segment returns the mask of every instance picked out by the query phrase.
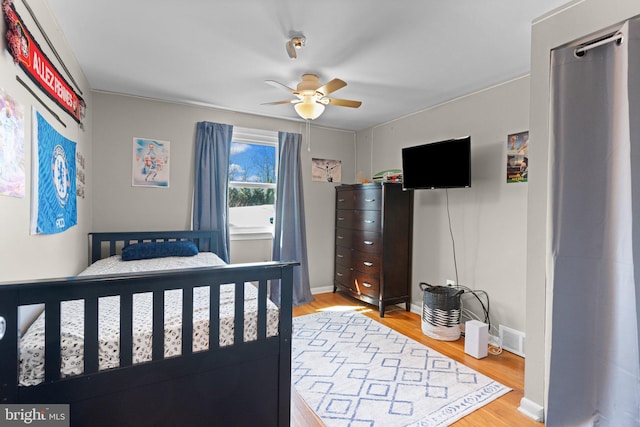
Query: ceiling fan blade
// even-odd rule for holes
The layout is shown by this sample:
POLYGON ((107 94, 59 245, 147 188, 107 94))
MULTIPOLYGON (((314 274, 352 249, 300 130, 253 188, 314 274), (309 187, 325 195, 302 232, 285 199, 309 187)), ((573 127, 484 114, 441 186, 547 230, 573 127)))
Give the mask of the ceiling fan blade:
POLYGON ((329 101, 327 102, 331 105, 342 106, 346 107, 357 108, 361 106, 362 102, 360 101, 342 99, 330 98, 324 98, 329 101))
POLYGON ((271 102, 263 103, 260 105, 275 105, 284 104, 297 103, 301 101, 298 99, 292 99, 290 100, 286 100, 271 102))
POLYGON ((295 93, 295 90, 283 84, 273 80, 265 80, 266 83, 271 85, 275 87, 283 89, 291 93, 295 93))
POLYGON ((347 84, 346 82, 340 79, 336 78, 321 86, 315 90, 321 93, 325 96, 333 92, 346 86, 347 84))

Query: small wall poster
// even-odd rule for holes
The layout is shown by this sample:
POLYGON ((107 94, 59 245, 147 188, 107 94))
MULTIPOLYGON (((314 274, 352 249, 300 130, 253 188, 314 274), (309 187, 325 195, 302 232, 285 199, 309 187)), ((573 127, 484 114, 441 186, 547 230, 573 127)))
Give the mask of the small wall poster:
POLYGON ((133 138, 133 159, 132 182, 132 186, 161 187, 169 187, 170 157, 170 142, 143 138, 133 138))
POLYGON ((10 96, 0 89, 0 195, 22 198, 25 196, 24 137, 24 110, 23 106, 19 104, 10 96))
POLYGON ((31 231, 34 234, 53 234, 62 232, 77 224, 76 173, 76 143, 59 134, 34 108, 33 141, 33 149, 32 206, 31 231))
POLYGON ((312 158, 312 181, 333 182, 341 182, 341 160, 336 160, 320 159, 312 158))
POLYGON ((522 132, 508 135, 507 142, 507 183, 528 182, 528 151, 529 131, 522 132))
POLYGON ((80 152, 76 152, 76 186, 77 188, 76 193, 77 197, 84 199, 85 197, 85 187, 86 183, 85 166, 85 158, 80 152))

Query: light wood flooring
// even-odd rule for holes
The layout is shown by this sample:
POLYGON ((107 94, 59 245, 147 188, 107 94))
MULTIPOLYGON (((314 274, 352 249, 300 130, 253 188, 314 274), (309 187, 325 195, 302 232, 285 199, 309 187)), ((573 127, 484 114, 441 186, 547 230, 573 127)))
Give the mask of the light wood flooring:
MULTIPOLYGON (((466 365, 511 388, 512 391, 477 410, 452 425, 458 427, 477 427, 481 426, 502 427, 541 427, 544 423, 538 423, 516 410, 523 396, 524 378, 524 358, 503 350, 501 355, 491 355, 479 360, 464 353, 464 342, 463 338, 452 342, 433 340, 422 333, 420 316, 395 306, 388 308, 384 318, 380 318, 376 307, 356 300, 338 292, 315 295, 315 301, 309 304, 294 308, 293 315, 298 316, 312 313, 329 307, 340 306, 357 306, 360 312, 385 325, 449 357, 466 365)), ((294 388, 292 392, 292 408, 291 425, 295 427, 324 427, 323 422, 308 406, 294 388)))

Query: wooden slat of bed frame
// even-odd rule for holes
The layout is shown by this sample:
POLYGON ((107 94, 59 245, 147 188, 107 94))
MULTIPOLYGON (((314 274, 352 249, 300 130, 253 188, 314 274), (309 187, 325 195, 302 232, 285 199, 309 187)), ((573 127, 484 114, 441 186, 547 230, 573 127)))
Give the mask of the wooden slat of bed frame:
POLYGON ((193 347, 193 327, 194 323, 193 316, 194 318, 193 307, 193 287, 189 286, 183 288, 182 303, 182 356, 187 355, 192 353, 193 347))
POLYGON ((244 342, 244 282, 235 282, 234 311, 234 343, 244 342))
POLYGON ((133 313, 133 294, 130 292, 125 292, 120 295, 120 349, 119 353, 120 363, 120 367, 132 366, 133 329, 132 321, 133 313))
POLYGON ((152 361, 160 360, 164 358, 164 304, 165 290, 157 290, 153 292, 153 303, 152 348, 152 361))
POLYGON ((210 306, 209 339, 209 349, 219 348, 219 339, 220 335, 219 326, 220 311, 219 307, 220 303, 220 284, 216 283, 211 286, 210 291, 210 301, 209 308, 210 306), (218 325, 218 327, 214 326, 218 325))
POLYGON ((61 364, 60 347, 60 339, 61 303, 57 301, 45 303, 46 318, 45 329, 45 349, 58 349, 58 351, 45 351, 45 381, 50 382, 55 381, 60 379, 60 368, 61 364))
POLYGON ((258 303, 257 318, 257 338, 258 340, 266 338, 267 326, 267 315, 266 317, 267 309, 267 280, 262 280, 258 282, 258 298, 257 305, 258 303))
POLYGON ((98 347, 98 297, 87 297, 84 301, 84 305, 85 309, 84 314, 85 318, 84 339, 84 373, 87 374, 97 373, 99 368, 98 347))

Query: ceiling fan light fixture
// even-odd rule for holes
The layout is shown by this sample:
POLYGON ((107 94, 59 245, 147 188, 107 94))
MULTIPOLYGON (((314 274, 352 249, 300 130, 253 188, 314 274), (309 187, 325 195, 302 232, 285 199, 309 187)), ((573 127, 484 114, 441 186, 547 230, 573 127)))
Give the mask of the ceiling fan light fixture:
POLYGON ((295 104, 294 107, 298 115, 302 118, 308 120, 313 120, 319 117, 323 113, 325 106, 317 102, 310 97, 309 98, 305 97, 303 101, 295 104))

